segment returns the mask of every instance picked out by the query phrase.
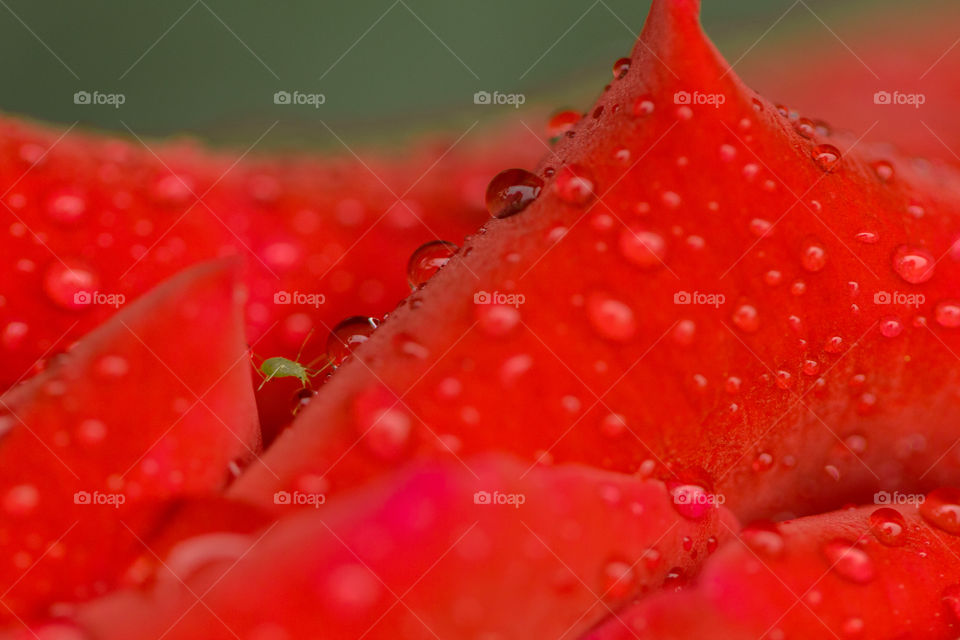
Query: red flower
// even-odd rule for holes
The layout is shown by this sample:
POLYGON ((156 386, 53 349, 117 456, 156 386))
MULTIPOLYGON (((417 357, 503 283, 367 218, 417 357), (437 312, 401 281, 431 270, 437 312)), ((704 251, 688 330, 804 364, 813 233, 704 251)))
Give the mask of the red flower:
MULTIPOLYGON (((24 361, 43 355, 89 295, 128 294, 99 286, 120 279, 131 251, 169 205, 182 221, 134 256, 143 272, 129 290, 130 298, 183 266, 226 253, 252 257, 195 265, 116 314, 101 308, 90 318, 111 319, 6 397, 3 480, 6 605, 13 634, 108 638, 555 638, 954 637, 960 620, 960 489, 932 488, 956 482, 960 362, 960 173, 946 162, 915 162, 777 106, 747 88, 701 33, 698 0, 656 0, 633 56, 615 61, 613 82, 585 117, 554 117, 555 145, 534 171, 506 169, 485 190, 491 219, 457 252, 446 244, 427 247, 411 261, 413 293, 378 327, 383 312, 411 248, 395 241, 421 218, 409 195, 377 184, 354 165, 251 164, 221 182, 225 161, 171 151, 164 162, 110 143, 70 138, 74 156, 37 167, 21 181, 20 236, 36 239, 36 258, 11 249, 14 265, 39 264, 84 240, 118 252, 108 258, 95 251, 51 262, 42 278, 48 296, 65 309, 41 330, 49 310, 24 283, 3 334, 24 361), (276 402, 321 382, 310 361, 324 352, 336 371, 298 413, 292 426, 260 453, 288 415, 276 402), (350 232, 351 222, 378 204, 391 224, 358 253, 367 234, 350 232), (294 292, 309 303, 327 274, 330 292, 359 284, 357 297, 290 310, 294 292), (264 376, 258 423, 246 339, 264 376), (26 194, 48 193, 56 181, 42 222, 26 194), (371 312, 333 327, 365 302, 371 312), (311 210, 320 206, 338 216, 339 226, 311 210)), ((458 238, 475 214, 462 197, 482 163, 462 158, 424 185, 425 216, 458 238)), ((406 167, 385 164, 382 171, 404 177, 406 167)))

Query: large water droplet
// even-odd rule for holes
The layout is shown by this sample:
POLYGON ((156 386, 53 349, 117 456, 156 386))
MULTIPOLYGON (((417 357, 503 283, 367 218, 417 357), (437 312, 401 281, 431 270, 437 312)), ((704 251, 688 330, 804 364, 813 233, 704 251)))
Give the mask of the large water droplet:
POLYGON ((900 512, 891 508, 885 508, 876 509, 870 516, 869 519, 871 530, 878 541, 887 546, 902 546, 906 541, 906 521, 900 512))
POLYGON ((631 58, 623 57, 614 62, 612 69, 614 79, 621 79, 628 73, 631 65, 631 58))
POLYGON ((354 316, 344 320, 335 326, 327 340, 327 352, 334 366, 339 366, 348 359, 354 350, 369 339, 380 322, 374 318, 361 316, 354 316))
POLYGON ((899 318, 892 316, 884 317, 880 322, 880 331, 882 336, 889 338, 893 338, 899 336, 904 329, 903 324, 899 318))
POLYGON ((892 164, 884 159, 871 164, 871 166, 878 177, 882 182, 888 182, 894 177, 894 168, 892 164))
POLYGON ((667 486, 671 496, 673 505, 677 512, 686 518, 694 520, 699 520, 707 516, 710 511, 716 507, 717 501, 715 496, 710 495, 706 489, 700 485, 689 483, 668 482, 667 486))
POLYGON ((500 173, 492 179, 488 186, 486 194, 486 205, 491 216, 498 218, 506 218, 521 212, 539 196, 543 186, 542 179, 526 170, 520 169, 509 169, 500 173))
POLYGON ((943 487, 932 491, 926 495, 925 499, 919 507, 919 511, 922 517, 933 525, 942 530, 955 535, 960 534, 960 489, 948 487, 943 487))
POLYGON ((823 269, 826 264, 827 258, 826 252, 822 245, 815 242, 811 242, 805 246, 801 254, 801 260, 803 268, 811 272, 817 272, 823 269))
POLYGON ((853 543, 842 539, 836 539, 826 543, 823 548, 823 552, 833 571, 845 579, 857 583, 866 583, 871 581, 875 575, 874 565, 868 554, 853 543))
POLYGON ((428 280, 440 269, 445 266, 452 256, 456 254, 459 249, 455 244, 446 241, 436 240, 420 246, 411 256, 407 265, 407 276, 411 288, 415 289, 423 284, 428 280))
POLYGON ((908 283, 917 284, 928 281, 933 277, 936 260, 928 250, 918 247, 899 246, 895 252, 893 259, 893 268, 900 277, 908 283))

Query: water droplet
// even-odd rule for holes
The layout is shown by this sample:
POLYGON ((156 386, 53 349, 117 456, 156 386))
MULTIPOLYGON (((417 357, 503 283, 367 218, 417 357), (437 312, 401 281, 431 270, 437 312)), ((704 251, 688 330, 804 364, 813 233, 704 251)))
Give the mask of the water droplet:
POLYGON ((753 306, 748 304, 744 304, 739 306, 733 314, 732 321, 738 328, 746 333, 755 333, 759 328, 759 319, 757 309, 753 306))
POLYGON ((835 146, 827 144, 821 144, 814 147, 812 155, 815 162, 822 170, 829 172, 838 167, 841 157, 841 153, 835 146))
POLYGON ((486 193, 486 205, 491 216, 498 218, 506 218, 519 213, 532 203, 539 196, 543 186, 543 181, 535 175, 523 169, 508 169, 495 176, 489 184, 486 193))
POLYGON ((15 486, 8 490, 3 499, 3 507, 6 512, 13 516, 21 516, 29 514, 35 509, 39 502, 40 498, 40 494, 38 490, 34 485, 25 484, 15 486))
POLYGON ((764 279, 767 284, 771 286, 775 286, 779 284, 782 280, 782 273, 777 270, 769 270, 764 274, 764 279))
POLYGON ((882 336, 889 338, 893 338, 899 336, 904 329, 903 324, 899 318, 892 316, 884 317, 880 322, 880 331, 882 336))
POLYGON ((291 413, 296 416, 300 411, 308 405, 317 394, 317 392, 308 388, 301 388, 296 391, 291 398, 291 413))
POLYGON ((736 156, 737 152, 736 148, 732 145, 728 144, 722 144, 719 150, 719 154, 722 161, 728 162, 732 161, 736 156))
POLYGON ((601 596, 605 599, 620 600, 631 595, 636 587, 636 576, 631 565, 623 561, 615 560, 607 563, 603 568, 601 580, 601 596))
POLYGON ((77 309, 86 308, 93 302, 92 297, 96 290, 99 279, 94 271, 89 267, 75 261, 62 262, 56 261, 47 268, 44 278, 44 290, 53 302, 66 309, 77 309))
POLYGON ((845 345, 842 337, 838 336, 831 336, 825 343, 823 349, 828 353, 837 354, 843 351, 845 345))
POLYGON ((397 333, 392 340, 393 344, 397 352, 403 355, 423 360, 428 357, 429 353, 427 348, 417 342, 410 334, 404 333, 397 333))
POLYGON ((622 79, 628 72, 631 65, 631 59, 626 57, 616 60, 612 69, 614 79, 622 79))
POLYGON ((587 313, 592 325, 601 336, 610 340, 624 342, 633 338, 636 332, 636 324, 634 312, 629 306, 622 302, 602 294, 593 294, 587 299, 587 313))
POLYGON ((777 370, 775 377, 776 383, 778 387, 784 390, 788 390, 792 388, 794 384, 793 376, 789 372, 782 370, 777 370))
POLYGON ((76 430, 77 439, 85 444, 92 445, 99 443, 106 437, 107 429, 106 425, 101 421, 97 419, 86 419, 79 424, 76 430))
POLYGON ((403 410, 396 408, 389 408, 374 413, 373 420, 362 433, 366 448, 375 456, 384 460, 394 460, 402 456, 407 449, 410 438, 412 425, 409 417, 403 410))
POLYGON ((686 346, 692 343, 694 338, 696 327, 695 323, 691 320, 685 319, 679 321, 674 328, 673 333, 674 340, 678 345, 686 346))
POLYGON ((795 129, 803 138, 812 139, 816 133, 816 127, 814 122, 808 118, 799 118, 794 124, 795 129))
POLYGON ((548 122, 547 129, 547 134, 549 138, 557 138, 573 128, 576 123, 580 120, 582 116, 579 112, 572 110, 564 110, 554 114, 548 122))
POLYGON ((803 268, 811 272, 817 272, 823 269, 826 264, 827 258, 825 249, 819 243, 809 243, 803 250, 801 256, 801 260, 803 268))
POLYGON ((960 327, 960 303, 953 301, 944 301, 937 304, 935 308, 935 318, 938 324, 946 328, 955 328, 960 327))
POLYGON ((763 521, 750 524, 741 531, 740 536, 748 546, 760 555, 769 558, 777 558, 784 552, 785 542, 775 523, 763 521))
POLYGON ((757 472, 763 472, 772 468, 774 460, 772 455, 766 452, 762 452, 757 455, 752 464, 753 470, 757 472))
POLYGON ((944 588, 941 597, 941 601, 951 614, 955 622, 960 622, 960 584, 953 584, 944 588))
POLYGON ((960 489, 944 487, 929 492, 923 502, 919 507, 919 511, 922 517, 933 525, 942 530, 955 535, 960 534, 960 489))
POLYGON ((633 114, 638 117, 644 117, 653 113, 655 106, 650 96, 642 96, 635 101, 633 107, 633 114))
POLYGON ((834 571, 844 579, 861 584, 869 582, 874 578, 875 572, 873 562, 865 551, 854 544, 842 539, 835 539, 826 543, 823 548, 824 555, 834 571))
POLYGON ((76 222, 82 218, 87 210, 86 198, 78 189, 66 187, 54 191, 48 197, 46 203, 46 214, 55 221, 68 224, 76 222))
POLYGON ((555 192, 560 199, 573 205, 582 206, 591 200, 594 194, 594 183, 586 169, 576 164, 572 165, 564 165, 557 174, 553 186, 555 192))
POLYGON ((871 530, 878 541, 887 546, 901 546, 906 543, 906 522, 903 516, 899 511, 886 507, 875 510, 869 517, 871 530))
POLYGON ((864 231, 856 234, 855 239, 859 242, 866 244, 876 244, 879 240, 879 236, 876 232, 870 231, 864 231))
POLYGON ((802 367, 802 371, 805 375, 812 376, 817 375, 820 369, 820 365, 818 361, 810 359, 804 361, 802 367))
POLYGON ((622 230, 619 237, 619 247, 622 255, 630 262, 643 268, 649 268, 661 266, 666 255, 666 244, 664 238, 658 233, 633 228, 622 230))
POLYGON ((731 376, 726 379, 725 384, 725 390, 727 394, 731 395, 735 395, 739 393, 742 385, 742 381, 739 377, 735 376, 731 376))
POLYGON ((894 175, 894 167, 890 162, 883 160, 874 162, 871 166, 880 180, 885 183, 890 181, 894 175))
POLYGON ((344 320, 335 326, 327 340, 327 352, 334 366, 339 366, 349 358, 354 350, 369 339, 380 322, 374 318, 361 316, 354 316, 344 320))
POLYGON ((765 237, 772 231, 772 224, 766 220, 758 218, 754 218, 749 225, 750 230, 756 237, 761 238, 765 237))
POLYGON ((407 275, 410 286, 415 289, 425 283, 455 255, 459 249, 455 244, 445 241, 437 240, 421 245, 411 256, 407 265, 407 275))
POLYGON ((845 620, 842 625, 841 630, 846 637, 859 637, 864 628, 864 623, 862 619, 857 617, 852 617, 845 620))
POLYGON ((626 420, 624 416, 614 413, 607 414, 601 421, 600 426, 601 432, 606 436, 613 438, 622 435, 626 430, 626 420))
POLYGON ((683 517, 694 520, 699 520, 705 517, 715 507, 716 501, 711 499, 712 498, 704 487, 696 484, 688 484, 676 482, 668 482, 667 486, 672 499, 673 506, 683 517))
POLYGON ((899 246, 895 252, 893 259, 893 268, 900 277, 908 283, 918 284, 928 281, 933 277, 936 260, 930 252, 923 248, 915 247, 899 246))
POLYGON ((475 315, 480 329, 489 336, 500 337, 508 335, 521 321, 521 315, 517 307, 503 304, 477 304, 475 310, 475 315))

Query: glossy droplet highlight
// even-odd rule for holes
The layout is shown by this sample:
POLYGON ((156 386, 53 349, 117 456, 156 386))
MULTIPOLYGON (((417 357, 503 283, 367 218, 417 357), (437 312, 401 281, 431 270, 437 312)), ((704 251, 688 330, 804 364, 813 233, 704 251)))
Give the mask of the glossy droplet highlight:
POLYGON ((812 154, 814 160, 821 169, 828 172, 835 170, 839 165, 841 157, 841 153, 835 146, 827 144, 821 144, 814 147, 812 154))
POLYGON ((935 308, 935 318, 938 324, 945 328, 955 328, 960 327, 960 302, 952 301, 945 301, 937 304, 935 308))
POLYGON ((936 260, 929 251, 923 248, 917 247, 899 246, 895 252, 893 258, 893 267, 896 273, 905 281, 912 284, 918 284, 929 281, 933 277, 936 260))
POLYGON ((609 562, 604 566, 601 577, 601 598, 612 600, 620 600, 632 594, 636 585, 636 576, 631 564, 617 560, 609 562))
POLYGON ((758 312, 754 306, 747 304, 743 304, 737 308, 733 315, 732 320, 735 326, 746 333, 755 333, 759 328, 759 323, 758 312))
POLYGON ((498 218, 506 218, 521 212, 539 196, 543 186, 542 179, 526 170, 520 169, 508 169, 495 176, 488 186, 486 194, 486 205, 491 216, 498 218))
POLYGON ((651 97, 652 96, 642 96, 634 102, 633 111, 634 116, 643 117, 650 115, 655 110, 655 105, 651 97))
POLYGON ((549 120, 547 126, 547 134, 549 138, 555 138, 560 136, 571 130, 574 126, 582 117, 579 112, 572 110, 564 110, 554 114, 549 120))
POLYGON ((890 162, 883 160, 874 162, 871 166, 878 178, 885 183, 890 181, 894 175, 894 167, 890 162))
POLYGON ((602 294, 590 295, 586 305, 588 317, 595 330, 603 337, 610 340, 620 342, 628 341, 633 338, 636 332, 636 322, 633 310, 623 302, 602 294))
POLYGON ((327 352, 334 366, 339 366, 350 357, 354 350, 369 339, 379 324, 375 318, 359 316, 355 316, 346 319, 335 326, 327 340, 327 352))
POLYGON ((833 571, 843 578, 850 581, 863 584, 871 581, 875 575, 874 565, 869 555, 862 549, 858 547, 853 543, 840 539, 836 539, 826 543, 823 548, 823 552, 833 571))
POLYGON ((891 508, 884 508, 876 509, 869 517, 871 531, 878 541, 887 546, 902 546, 906 541, 906 521, 900 512, 891 508))
POLYGON ((825 267, 827 260, 826 250, 819 243, 811 242, 804 247, 801 254, 801 262, 804 269, 811 272, 817 272, 821 270, 825 267))
POLYGON ((594 183, 588 171, 580 165, 564 165, 557 173, 553 186, 555 192, 560 199, 571 204, 581 206, 590 201, 594 194, 594 183))
POLYGON ((666 255, 666 242, 660 234, 635 228, 622 229, 619 238, 618 245, 621 253, 627 260, 633 264, 646 269, 662 266, 666 255))
POLYGON ((408 282, 413 290, 424 284, 456 254, 459 249, 457 245, 446 241, 438 240, 424 244, 414 252, 408 262, 407 269, 408 282))
POLYGON ((946 487, 933 490, 927 494, 925 500, 919 507, 919 512, 924 519, 934 526, 953 535, 960 535, 960 489, 946 487))
POLYGON ((612 71, 614 79, 621 79, 628 73, 631 65, 631 59, 626 57, 616 60, 612 67, 612 71))
POLYGON ((46 214, 52 219, 58 222, 68 224, 76 222, 82 218, 87 210, 87 203, 83 193, 73 188, 66 187, 52 192, 48 197, 46 203, 46 214))
POLYGON ((879 236, 876 232, 868 231, 864 231, 856 234, 855 239, 859 242, 866 244, 876 244, 879 240, 879 236))
POLYGON ((58 261, 50 265, 45 274, 43 284, 45 292, 54 303, 66 309, 79 309, 87 307, 94 302, 93 297, 96 292, 99 279, 96 274, 91 268, 76 262, 63 263, 58 261))
POLYGON ((882 336, 889 338, 894 338, 900 335, 904 329, 903 324, 899 318, 891 316, 881 319, 880 324, 880 331, 882 336))

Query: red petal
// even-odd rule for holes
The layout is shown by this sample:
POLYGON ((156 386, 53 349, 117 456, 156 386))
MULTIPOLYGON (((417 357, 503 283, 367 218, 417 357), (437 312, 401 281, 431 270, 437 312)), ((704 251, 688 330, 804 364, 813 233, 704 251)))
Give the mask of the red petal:
POLYGON ((2 397, 4 432, 0 445, 0 497, 5 514, 0 529, 3 561, 0 582, 10 588, 3 600, 15 616, 33 615, 50 603, 92 596, 115 579, 141 548, 139 540, 168 509, 157 505, 157 498, 216 492, 228 482, 230 462, 251 457, 259 441, 249 362, 245 349, 239 303, 231 270, 221 263, 209 263, 185 272, 119 312, 113 319, 84 338, 43 373, 2 397))

